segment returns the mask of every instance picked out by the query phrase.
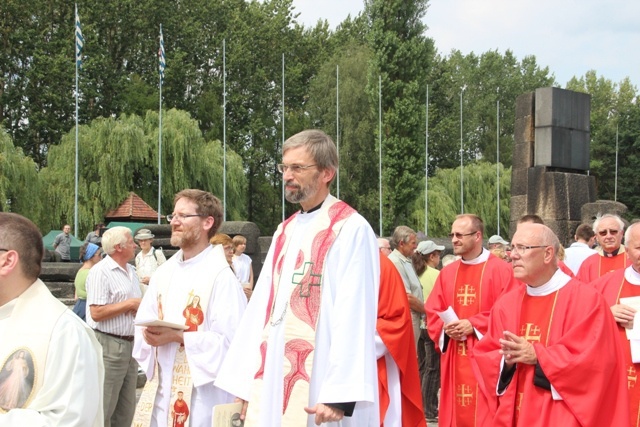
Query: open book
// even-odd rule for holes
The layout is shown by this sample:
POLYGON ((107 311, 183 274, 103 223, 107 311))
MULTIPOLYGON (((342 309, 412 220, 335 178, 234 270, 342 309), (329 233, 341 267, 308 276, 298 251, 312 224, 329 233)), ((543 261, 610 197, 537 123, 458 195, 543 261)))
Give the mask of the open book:
POLYGON ((149 320, 141 321, 136 320, 134 324, 137 326, 157 326, 168 327, 173 329, 182 330, 187 330, 189 327, 185 325, 169 322, 162 320, 149 320))
POLYGON ((223 404, 214 406, 212 416, 212 427, 239 427, 244 425, 244 422, 240 418, 240 413, 242 409, 242 403, 232 403, 228 404, 223 404))

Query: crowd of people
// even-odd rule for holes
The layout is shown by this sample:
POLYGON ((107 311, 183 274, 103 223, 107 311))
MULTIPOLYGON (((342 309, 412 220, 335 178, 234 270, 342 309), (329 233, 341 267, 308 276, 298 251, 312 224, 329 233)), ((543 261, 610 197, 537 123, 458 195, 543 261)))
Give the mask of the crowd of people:
MULTIPOLYGON (((0 212, 0 380, 0 425, 119 426, 212 426, 212 407, 235 402, 237 410, 228 423, 262 427, 327 425, 333 427, 426 426, 428 422, 444 426, 636 426, 640 415, 640 387, 637 382, 640 359, 640 329, 634 320, 640 308, 640 224, 628 225, 616 214, 605 214, 576 228, 575 242, 564 251, 555 233, 533 214, 522 218, 509 242, 496 234, 485 241, 485 224, 479 216, 465 213, 452 219, 450 237, 452 252, 401 224, 389 239, 376 236, 367 221, 350 206, 329 193, 339 165, 335 143, 322 131, 308 130, 292 136, 283 144, 281 165, 286 199, 301 209, 278 226, 255 285, 251 260, 245 253, 247 239, 218 233, 223 216, 221 201, 209 192, 189 188, 176 194, 171 215, 171 245, 180 250, 167 260, 162 250, 154 248, 152 231, 97 225, 80 250, 81 266, 75 281, 77 302, 72 311, 56 300, 38 278, 43 257, 42 236, 33 223, 20 215, 0 212), (148 377, 141 395, 136 397, 138 368, 148 377)), ((66 259, 67 225, 55 245, 62 259, 66 259)))

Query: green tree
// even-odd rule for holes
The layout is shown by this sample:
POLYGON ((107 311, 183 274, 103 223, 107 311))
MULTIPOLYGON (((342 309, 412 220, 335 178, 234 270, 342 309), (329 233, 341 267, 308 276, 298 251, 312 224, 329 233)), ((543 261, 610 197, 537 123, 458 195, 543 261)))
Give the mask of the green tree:
POLYGON ((424 163, 423 150, 418 149, 424 140, 424 104, 427 76, 433 64, 435 51, 432 40, 424 36, 426 28, 422 21, 427 9, 427 0, 365 0, 365 12, 369 20, 370 30, 368 37, 373 56, 369 69, 368 90, 374 110, 377 116, 378 94, 378 75, 382 79, 383 164, 384 200, 383 229, 387 232, 391 230, 393 224, 411 224, 410 207, 415 195, 415 177, 421 175, 424 163))
MULTIPOLYGON (((485 225, 485 235, 498 234, 497 225, 497 197, 496 182, 497 176, 496 165, 488 162, 477 162, 464 166, 463 173, 465 182, 464 189, 464 213, 473 213, 481 217, 485 225)), ((460 214, 460 168, 452 169, 439 169, 429 182, 428 227, 427 235, 435 237, 444 237, 448 235, 456 215, 460 214)), ((499 164, 500 174, 500 232, 508 230, 510 214, 509 199, 511 180, 511 169, 505 169, 499 164)), ((414 223, 419 224, 418 229, 425 231, 425 219, 424 178, 422 184, 422 193, 417 196, 412 207, 412 215, 414 223)))
POLYGON ((20 147, 15 147, 8 133, 0 129, 0 211, 19 213, 30 218, 34 223, 39 223, 41 210, 41 204, 39 198, 39 183, 36 165, 32 159, 24 155, 20 147))
MULTIPOLYGON (((129 191, 134 191, 151 206, 156 206, 158 195, 158 113, 149 111, 144 118, 134 115, 123 115, 119 118, 97 119, 79 128, 79 138, 81 145, 79 152, 79 225, 82 232, 90 231, 93 224, 102 220, 106 212, 117 207, 126 197, 129 191)), ((222 184, 222 148, 219 141, 205 141, 196 123, 186 112, 175 110, 164 111, 162 139, 163 143, 162 213, 169 213, 173 206, 173 195, 184 188, 198 188, 210 191, 221 198, 223 193, 222 184)), ((57 226, 74 218, 74 166, 75 132, 69 132, 58 146, 52 147, 48 160, 48 166, 40 172, 43 185, 48 190, 42 194, 42 203, 49 207, 47 227, 57 226)), ((239 156, 231 151, 227 151, 227 220, 242 219, 242 214, 245 210, 243 194, 246 190, 246 181, 239 156)))

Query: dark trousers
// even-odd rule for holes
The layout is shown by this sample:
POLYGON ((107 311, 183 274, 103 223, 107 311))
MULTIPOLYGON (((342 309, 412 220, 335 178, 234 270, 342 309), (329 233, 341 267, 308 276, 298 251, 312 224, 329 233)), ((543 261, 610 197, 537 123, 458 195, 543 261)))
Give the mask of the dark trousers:
POLYGON ((418 342, 418 356, 419 370, 421 381, 423 404, 426 418, 436 418, 438 415, 438 391, 440 387, 440 357, 435 348, 435 344, 430 338, 426 330, 421 330, 420 338, 418 342))

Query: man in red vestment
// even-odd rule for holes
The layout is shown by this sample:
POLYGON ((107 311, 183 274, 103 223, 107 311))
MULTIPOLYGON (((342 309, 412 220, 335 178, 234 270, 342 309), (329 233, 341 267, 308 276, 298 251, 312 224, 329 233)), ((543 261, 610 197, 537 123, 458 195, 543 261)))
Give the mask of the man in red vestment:
POLYGON ((599 253, 592 255, 585 259, 576 275, 577 279, 585 283, 590 283, 609 272, 629 266, 629 263, 625 249, 621 244, 624 230, 624 223, 618 215, 610 214, 605 214, 595 220, 593 226, 599 246, 597 249, 599 253))
POLYGON ((458 216, 452 226, 451 236, 454 254, 463 257, 443 268, 425 305, 429 335, 441 353, 441 390, 439 416, 439 426, 447 427, 452 426, 463 427, 480 425, 486 414, 477 412, 477 382, 473 374, 469 358, 470 352, 487 329, 490 309, 501 294, 516 286, 510 264, 491 254, 483 246, 484 223, 478 216, 466 214, 458 216), (450 322, 445 325, 438 315, 449 307, 453 308, 459 320, 450 322))
POLYGON ((412 319, 403 281, 395 266, 386 255, 380 253, 380 284, 378 306, 378 315, 376 327, 377 336, 376 340, 380 413, 380 425, 384 427, 408 427, 427 426, 423 411, 420 381, 413 332, 412 319), (398 418, 398 411, 402 413, 398 418))
POLYGON ((189 415, 189 409, 187 403, 183 400, 183 391, 177 391, 177 398, 174 403, 172 412, 173 420, 173 427, 184 427, 186 423, 187 419, 189 415))
POLYGON ((637 310, 630 306, 621 303, 621 298, 640 297, 640 223, 634 223, 627 230, 625 234, 625 242, 626 252, 630 261, 631 265, 625 269, 618 269, 592 282, 595 287, 604 297, 611 310, 618 327, 617 336, 623 349, 623 356, 622 360, 627 374, 627 386, 629 398, 629 409, 631 426, 640 426, 640 382, 638 382, 638 373, 640 373, 640 340, 631 340, 627 337, 625 328, 631 328, 637 310))
POLYGON ((547 226, 539 224, 524 224, 519 226, 512 240, 512 263, 515 277, 527 284, 502 296, 491 311, 490 324, 483 340, 476 345, 472 352, 473 366, 483 398, 479 399, 480 410, 491 415, 483 424, 488 427, 510 426, 562 426, 629 426, 628 403, 624 366, 621 360, 622 350, 617 338, 615 322, 605 301, 591 286, 586 286, 558 269, 556 253, 560 244, 557 237, 547 226))

